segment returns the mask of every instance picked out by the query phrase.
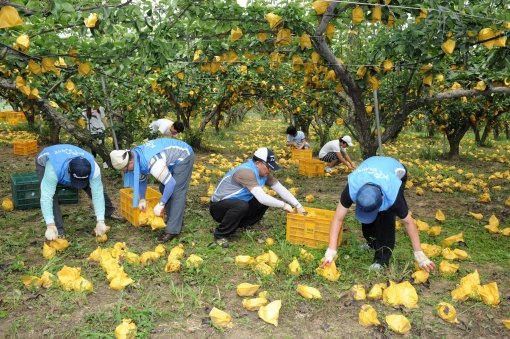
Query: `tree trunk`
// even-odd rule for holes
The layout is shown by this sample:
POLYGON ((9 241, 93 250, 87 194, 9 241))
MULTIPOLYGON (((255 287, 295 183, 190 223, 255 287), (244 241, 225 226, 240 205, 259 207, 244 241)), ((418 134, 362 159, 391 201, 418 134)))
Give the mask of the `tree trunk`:
POLYGON ((431 121, 429 121, 427 125, 427 133, 429 138, 433 138, 435 136, 436 128, 435 124, 431 121))
POLYGON ((451 159, 458 158, 460 154, 460 143, 462 139, 470 127, 470 123, 466 122, 460 126, 456 129, 454 133, 448 134, 447 133, 447 137, 449 144, 449 148, 448 158, 451 159))
POLYGON ((60 126, 57 125, 54 121, 50 119, 48 122, 49 134, 48 138, 50 143, 50 144, 54 145, 55 144, 59 144, 60 142, 59 136, 60 130, 60 126))
POLYGON ((470 120, 470 124, 472 129, 474 133, 475 139, 476 144, 479 145, 481 144, 480 133, 478 126, 478 122, 471 122, 470 120))
POLYGON ((494 125, 493 132, 494 140, 498 140, 500 135, 500 130, 498 121, 497 123, 496 121, 494 125))
POLYGON ((510 123, 508 121, 504 121, 503 123, 506 137, 507 140, 510 140, 510 123))

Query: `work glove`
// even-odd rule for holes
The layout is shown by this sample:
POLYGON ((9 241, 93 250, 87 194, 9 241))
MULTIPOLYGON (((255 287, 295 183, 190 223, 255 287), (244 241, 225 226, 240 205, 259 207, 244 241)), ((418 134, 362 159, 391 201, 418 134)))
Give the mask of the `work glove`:
POLYGON ((48 224, 47 227, 45 234, 46 239, 49 241, 56 240, 58 237, 58 232, 56 226, 53 224, 48 224))
POLYGON ((291 205, 290 205, 286 203, 284 203, 283 210, 287 212, 288 213, 294 213, 294 210, 291 205))
POLYGON ((321 265, 322 268, 329 266, 334 260, 337 253, 337 251, 328 247, 325 253, 323 261, 321 265))
POLYGON ((297 209, 297 213, 301 215, 306 215, 307 213, 303 206, 300 206, 295 209, 297 209))
POLYGON ((140 199, 138 205, 138 209, 141 211, 145 211, 147 206, 146 204, 146 200, 144 199, 140 199))
POLYGON ((427 272, 429 272, 435 268, 435 264, 425 255, 423 251, 414 251, 414 254, 415 260, 418 264, 420 268, 421 268, 427 272))
POLYGON ((164 209, 165 205, 161 202, 159 202, 154 208, 154 212, 155 216, 161 216, 162 213, 164 209))
POLYGON ((104 221, 98 221, 94 230, 96 236, 102 236, 106 233, 107 227, 104 221))

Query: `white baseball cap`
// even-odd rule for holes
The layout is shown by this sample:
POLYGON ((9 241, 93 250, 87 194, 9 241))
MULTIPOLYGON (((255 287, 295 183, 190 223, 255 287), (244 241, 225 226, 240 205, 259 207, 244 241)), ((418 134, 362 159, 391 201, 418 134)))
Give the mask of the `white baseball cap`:
POLYGON ((353 145, 352 139, 351 137, 346 135, 347 136, 343 136, 343 137, 339 139, 341 140, 348 144, 348 145, 352 147, 353 145))
POLYGON ((110 152, 110 157, 112 165, 115 169, 120 170, 124 168, 128 165, 129 159, 129 150, 114 150, 110 152))

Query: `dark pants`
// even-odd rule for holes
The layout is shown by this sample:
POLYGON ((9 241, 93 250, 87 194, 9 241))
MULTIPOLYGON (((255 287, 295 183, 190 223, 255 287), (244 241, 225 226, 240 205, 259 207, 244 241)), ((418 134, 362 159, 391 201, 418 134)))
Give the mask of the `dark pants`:
POLYGON ((384 212, 379 212, 374 222, 370 224, 362 224, 362 233, 368 244, 371 248, 375 249, 374 261, 372 262, 382 265, 388 265, 395 245, 395 225, 396 217, 394 213, 390 211, 382 211, 384 212))
POLYGON ((230 237, 240 227, 244 227, 252 225, 261 220, 268 207, 259 203, 257 199, 253 198, 249 201, 235 200, 224 200, 217 202, 212 202, 210 205, 210 213, 214 220, 220 223, 214 232, 215 238, 230 237))
MULTIPOLYGON (((64 235, 63 220, 61 210, 58 201, 58 197, 55 191, 53 198, 53 209, 54 221, 58 231, 58 235, 64 235)), ((109 197, 104 190, 105 208, 105 217, 111 216, 115 209, 109 197)), ((36 162, 36 170, 39 181, 39 184, 44 176, 45 168, 36 162)), ((83 189, 87 194, 90 199, 92 199, 92 193, 89 185, 83 189)))
MULTIPOLYGON (((395 228, 396 216, 392 211, 388 210, 386 211, 379 212, 375 220, 370 224, 362 224, 362 233, 368 244, 371 248, 375 249, 374 261, 372 262, 382 265, 388 265, 395 245, 395 228)), ((408 177, 406 168, 406 174, 401 179, 402 183, 400 188, 402 195, 408 177)))
MULTIPOLYGON (((92 134, 93 137, 99 141, 97 142, 101 145, 104 145, 105 141, 105 133, 103 132, 101 133, 96 133, 92 134)), ((91 154, 92 154, 95 159, 97 155, 97 154, 94 150, 91 149, 91 154)))

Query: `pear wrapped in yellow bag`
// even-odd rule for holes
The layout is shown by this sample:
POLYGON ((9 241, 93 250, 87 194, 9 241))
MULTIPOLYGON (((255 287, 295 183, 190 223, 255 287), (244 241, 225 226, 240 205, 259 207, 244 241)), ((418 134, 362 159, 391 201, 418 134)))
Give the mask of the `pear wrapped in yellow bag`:
POLYGON ((45 288, 50 288, 53 284, 53 283, 56 279, 56 277, 51 273, 45 270, 40 278, 41 286, 45 288))
POLYGON ((479 296, 478 288, 480 285, 480 279, 477 270, 473 271, 475 272, 469 274, 462 278, 461 277, 460 283, 458 288, 454 289, 451 293, 452 299, 458 301, 463 301, 470 297, 475 298, 479 296))
POLYGON ((330 281, 337 282, 340 276, 340 272, 337 270, 335 262, 333 262, 335 261, 331 262, 329 266, 321 267, 320 266, 315 270, 318 275, 330 281))
POLYGON ((258 298, 244 299, 243 298, 242 304, 244 308, 250 311, 258 311, 260 307, 264 306, 268 304, 268 300, 264 297, 256 297, 258 298))
POLYGON ((43 245, 43 257, 48 260, 52 259, 56 254, 56 250, 52 247, 51 247, 45 242, 43 245))
POLYGON ((281 306, 281 300, 276 300, 272 302, 265 306, 261 306, 258 311, 258 315, 261 319, 270 324, 273 324, 274 326, 278 326, 279 310, 280 312, 281 306))
POLYGON ((260 262, 256 265, 255 265, 253 269, 257 272, 265 276, 272 275, 274 274, 274 271, 272 267, 263 262, 260 262))
POLYGON ((444 248, 441 253, 444 259, 449 260, 453 260, 457 259, 457 257, 455 253, 449 248, 444 248))
POLYGON ((162 244, 160 244, 155 247, 154 252, 159 253, 157 254, 161 257, 165 255, 166 253, 166 249, 164 245, 162 244))
POLYGON ((155 230, 165 228, 166 226, 164 219, 162 217, 154 216, 150 221, 150 225, 152 230, 155 230))
POLYGON ((126 273, 122 271, 122 273, 117 275, 112 279, 110 281, 110 288, 114 290, 121 290, 123 289, 127 286, 134 282, 126 273))
POLYGON ((315 257, 310 253, 304 249, 301 249, 300 252, 300 258, 304 261, 309 263, 315 260, 315 257))
POLYGON ((391 315, 387 315, 385 319, 391 330, 399 334, 404 334, 410 331, 411 327, 411 325, 409 321, 405 316, 397 314, 389 314, 391 315))
POLYGON ((366 294, 364 286, 362 285, 356 284, 358 285, 353 285, 350 291, 354 300, 361 301, 366 299, 366 294))
POLYGON ((62 238, 58 238, 49 242, 49 246, 53 248, 57 251, 63 251, 69 247, 69 244, 68 240, 62 238))
POLYGON ((439 271, 444 274, 454 274, 458 271, 459 267, 459 265, 451 263, 445 260, 442 260, 439 266, 439 271))
POLYGON ((243 297, 251 296, 255 295, 258 290, 260 287, 260 285, 258 285, 247 283, 242 283, 237 285, 236 290, 238 296, 243 297))
POLYGON ((126 252, 125 257, 126 261, 131 264, 136 264, 140 263, 140 257, 138 254, 131 252, 127 251, 129 252, 126 252))
POLYGON ((254 264, 255 260, 252 256, 244 255, 239 255, 235 257, 235 263, 237 267, 242 268, 248 268, 252 266, 254 264))
POLYGON ((423 270, 418 270, 412 274, 412 276, 414 279, 414 284, 420 284, 425 283, 428 279, 429 277, 429 273, 423 270))
POLYGON ((149 209, 145 210, 147 211, 141 211, 139 214, 138 221, 139 219, 138 225, 134 225, 137 226, 143 226, 150 225, 152 220, 154 217, 153 211, 149 209))
POLYGON ((424 243, 421 244, 422 249, 426 256, 430 257, 434 257, 440 255, 442 251, 442 249, 440 246, 436 245, 432 245, 424 243))
POLYGON ((193 254, 192 254, 187 258, 186 262, 186 266, 189 268, 198 268, 203 264, 203 260, 200 256, 193 254))
POLYGON ((439 317, 446 321, 452 323, 459 323, 458 319, 457 318, 457 314, 455 309, 453 305, 450 304, 445 302, 440 302, 436 307, 439 317))
POLYGON ((23 276, 21 279, 22 282, 27 289, 31 289, 35 287, 39 287, 43 284, 42 283, 39 277, 35 276, 23 276))
POLYGON ((482 301, 486 304, 491 306, 495 306, 499 304, 500 302, 500 297, 498 287, 496 282, 492 282, 481 286, 478 286, 478 293, 482 299, 482 301))
POLYGON ((14 208, 13 201, 9 198, 7 197, 2 200, 2 207, 4 211, 9 212, 13 210, 14 208))
POLYGON ((115 331, 115 335, 116 339, 132 339, 136 338, 137 328, 136 324, 130 319, 123 319, 122 323, 116 327, 115 331))
POLYGON ((371 288, 367 296, 369 300, 378 300, 383 298, 383 291, 386 287, 386 283, 377 283, 371 288))
POLYGON ((306 299, 322 299, 321 294, 319 290, 315 288, 309 286, 298 284, 297 288, 297 292, 303 297, 306 299))
POLYGON ((465 251, 460 249, 454 249, 453 252, 458 260, 467 260, 469 258, 469 254, 465 251))
POLYGON ((436 210, 435 219, 440 222, 445 221, 446 219, 444 214, 441 209, 436 210))
POLYGON ((184 245, 181 243, 172 248, 167 259, 170 260, 170 257, 175 258, 173 259, 180 260, 184 255, 184 245))
POLYGON ((106 233, 101 236, 97 236, 95 237, 96 243, 102 243, 106 242, 108 238, 106 233))
POLYGON ((166 265, 165 266, 165 272, 171 273, 180 271, 181 267, 181 263, 179 260, 172 258, 174 257, 169 257, 169 259, 166 265))
POLYGON ((510 330, 510 319, 504 319, 506 320, 502 320, 503 325, 509 330, 510 330))
POLYGON ((464 242, 463 232, 462 234, 462 232, 455 235, 449 237, 445 239, 441 242, 442 245, 446 247, 458 242, 464 242))
POLYGON ((160 257, 160 256, 157 252, 153 251, 147 251, 149 252, 145 252, 140 255, 140 262, 142 265, 146 265, 153 262, 157 261, 160 257))
POLYGON ((292 262, 288 265, 289 269, 289 273, 294 276, 298 276, 301 274, 302 270, 300 265, 297 259, 295 257, 292 262))
POLYGON ((432 226, 434 227, 430 227, 430 228, 427 233, 428 233, 428 235, 432 237, 439 236, 441 234, 442 228, 441 226, 432 226))
POLYGON ((94 286, 89 281, 81 277, 81 270, 80 268, 64 266, 57 274, 60 284, 64 290, 68 291, 72 290, 82 292, 92 292, 94 286))
POLYGON ((267 264, 273 268, 273 269, 276 268, 277 264, 278 264, 279 258, 272 250, 268 250, 268 260, 267 264))
POLYGON ((366 327, 371 326, 375 326, 380 325, 380 321, 378 319, 376 310, 370 305, 368 304, 364 304, 361 308, 358 316, 359 324, 366 327))
POLYGON ((390 280, 390 285, 383 292, 383 303, 388 306, 397 306, 402 305, 408 308, 417 308, 418 296, 416 291, 414 287, 407 281, 397 284, 390 280))
POLYGON ((230 328, 233 327, 233 323, 230 314, 214 307, 212 307, 214 308, 210 311, 209 316, 213 324, 218 327, 226 327, 230 328))

